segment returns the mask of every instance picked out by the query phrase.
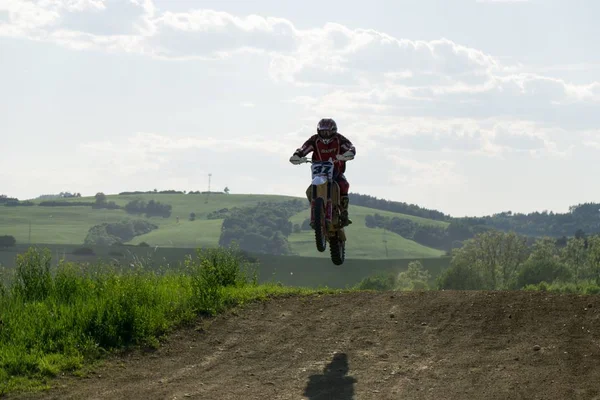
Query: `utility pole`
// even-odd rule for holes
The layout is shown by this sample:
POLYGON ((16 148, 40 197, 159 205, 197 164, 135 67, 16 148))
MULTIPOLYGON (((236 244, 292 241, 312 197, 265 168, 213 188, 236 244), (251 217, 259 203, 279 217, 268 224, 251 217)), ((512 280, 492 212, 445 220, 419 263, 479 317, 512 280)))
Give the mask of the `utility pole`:
POLYGON ((208 190, 205 202, 206 205, 208 203, 209 195, 210 197, 211 187, 211 183, 212 173, 209 173, 208 176, 208 190))
POLYGON ((390 257, 388 255, 387 236, 387 232, 385 228, 384 227, 383 234, 383 241, 385 250, 386 258, 386 259, 390 257))

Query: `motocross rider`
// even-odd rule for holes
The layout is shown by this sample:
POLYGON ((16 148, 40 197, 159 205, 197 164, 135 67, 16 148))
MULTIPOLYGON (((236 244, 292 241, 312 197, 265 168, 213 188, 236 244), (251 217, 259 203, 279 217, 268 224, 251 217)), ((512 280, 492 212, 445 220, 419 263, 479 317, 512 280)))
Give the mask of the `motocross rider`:
POLYGON ((295 151, 289 161, 296 165, 302 163, 302 157, 305 157, 308 153, 313 152, 312 157, 312 161, 328 161, 331 157, 334 161, 334 180, 338 183, 340 190, 342 212, 340 216, 343 226, 347 226, 353 222, 348 217, 349 196, 348 198, 349 184, 344 175, 346 168, 346 161, 354 159, 356 152, 354 145, 345 137, 338 132, 336 123, 333 119, 325 118, 320 120, 317 126, 317 134, 310 137, 303 145, 303 146, 295 151))

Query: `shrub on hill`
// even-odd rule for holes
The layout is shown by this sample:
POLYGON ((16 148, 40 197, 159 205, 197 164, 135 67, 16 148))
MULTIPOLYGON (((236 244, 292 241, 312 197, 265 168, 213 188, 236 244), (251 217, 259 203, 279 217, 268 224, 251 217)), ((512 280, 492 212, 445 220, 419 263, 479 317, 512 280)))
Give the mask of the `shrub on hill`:
POLYGON ((171 190, 164 190, 160 191, 155 190, 151 191, 130 191, 120 192, 119 195, 132 195, 151 194, 183 194, 187 193, 185 191, 171 190))
POLYGON ((226 208, 225 208, 218 210, 208 213, 206 218, 209 220, 222 219, 224 219, 230 215, 234 211, 239 209, 237 208, 230 209, 226 208))
POLYGON ((97 203, 91 202, 80 201, 74 202, 62 201, 50 200, 46 200, 48 201, 43 201, 39 203, 40 208, 41 207, 71 207, 84 206, 91 207, 95 205, 97 203))
POLYGON ((4 236, 0 236, 0 247, 14 247, 16 244, 16 240, 14 236, 8 235, 2 235, 4 236))
POLYGON ((370 208, 416 216, 435 220, 446 221, 450 220, 450 216, 436 210, 428 209, 412 204, 401 202, 379 199, 376 197, 355 193, 350 193, 349 196, 351 204, 370 208))
POLYGON ((95 255, 95 254, 94 250, 88 247, 83 247, 81 248, 73 249, 72 254, 76 255, 89 256, 95 255))
POLYGON ((143 214, 149 218, 154 216, 166 218, 170 217, 171 215, 172 206, 167 204, 160 203, 159 201, 151 200, 147 203, 140 199, 136 199, 126 204, 124 208, 127 213, 140 215, 143 214))
POLYGON ((19 202, 18 198, 15 198, 9 197, 5 195, 0 195, 0 204, 5 204, 9 202, 19 202))
POLYGON ((287 239, 293 230, 293 226, 289 219, 293 215, 308 208, 307 202, 295 199, 286 202, 260 203, 257 206, 232 210, 231 214, 224 219, 219 244, 221 246, 227 246, 236 242, 241 250, 257 253, 282 255, 291 253, 291 248, 287 239))
POLYGON ((8 207, 31 206, 33 206, 36 204, 30 201, 8 200, 10 201, 5 202, 4 205, 8 207))
POLYGON ((153 230, 158 228, 158 226, 143 220, 127 220, 117 223, 102 223, 104 224, 94 226, 89 230, 84 242, 88 246, 94 245, 111 246, 130 241, 135 237, 151 232, 153 230))
POLYGON ((93 209, 122 209, 122 207, 118 205, 113 201, 108 201, 110 202, 97 203, 93 203, 92 206, 93 209))
POLYGON ((411 220, 405 218, 395 217, 386 217, 379 214, 365 216, 365 225, 370 228, 383 228, 395 233, 407 239, 413 240, 418 243, 426 246, 444 250, 449 250, 460 245, 462 241, 474 236, 478 229, 467 225, 459 221, 452 221, 447 228, 435 226, 418 224, 411 220))

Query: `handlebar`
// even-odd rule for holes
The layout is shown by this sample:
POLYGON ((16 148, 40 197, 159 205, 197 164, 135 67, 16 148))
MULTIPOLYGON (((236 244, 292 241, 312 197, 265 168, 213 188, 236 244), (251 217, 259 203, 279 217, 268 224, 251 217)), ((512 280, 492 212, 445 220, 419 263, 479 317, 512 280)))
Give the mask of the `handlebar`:
MULTIPOLYGON (((301 158, 300 159, 300 163, 299 161, 298 165, 306 163, 311 163, 309 164, 315 163, 324 162, 324 160, 318 161, 314 161, 310 159, 307 157, 303 157, 301 158)), ((327 160, 331 162, 340 161, 339 159, 333 160, 335 159, 329 158, 331 159, 327 160)), ((351 159, 349 160, 344 160, 347 161, 353 160, 351 159)))

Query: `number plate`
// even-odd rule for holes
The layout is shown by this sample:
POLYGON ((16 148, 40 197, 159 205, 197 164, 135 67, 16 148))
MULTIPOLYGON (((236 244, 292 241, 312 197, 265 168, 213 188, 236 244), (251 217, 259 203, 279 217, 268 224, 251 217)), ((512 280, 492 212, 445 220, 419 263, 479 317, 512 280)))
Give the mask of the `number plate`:
POLYGON ((312 177, 313 179, 318 176, 326 176, 330 181, 333 177, 334 165, 331 161, 325 161, 323 162, 313 162, 312 167, 312 177))

